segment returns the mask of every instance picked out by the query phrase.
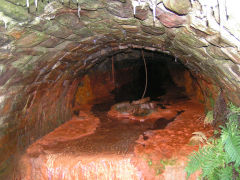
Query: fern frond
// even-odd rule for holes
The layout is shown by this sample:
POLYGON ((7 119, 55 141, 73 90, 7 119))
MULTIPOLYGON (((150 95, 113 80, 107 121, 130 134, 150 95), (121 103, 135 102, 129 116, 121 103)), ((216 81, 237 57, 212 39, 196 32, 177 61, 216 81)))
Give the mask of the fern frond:
POLYGON ((238 127, 238 123, 236 118, 227 123, 227 127, 224 127, 222 128, 221 139, 224 146, 224 149, 229 157, 230 161, 231 162, 235 162, 239 167, 240 163, 240 131, 238 127))
POLYGON ((224 144, 224 148, 226 152, 230 158, 231 162, 235 162, 239 167, 240 163, 240 135, 236 136, 232 136, 232 134, 228 134, 228 136, 225 140, 224 144))
POLYGON ((238 107, 234 105, 233 104, 232 102, 228 104, 229 108, 231 112, 238 113, 239 115, 240 111, 240 107, 238 107))
MULTIPOLYGON (((238 165, 237 167, 235 163, 234 168, 235 170, 238 174, 240 177, 240 167, 238 165)), ((240 179, 240 178, 239 177, 239 179, 240 179)))
POLYGON ((207 142, 207 138, 205 134, 204 133, 199 131, 200 132, 194 132, 191 134, 195 135, 191 137, 189 141, 190 144, 195 144, 193 145, 198 144, 201 143, 199 142, 203 143, 207 142))
POLYGON ((191 176, 189 175, 191 174, 202 168, 202 171, 203 177, 210 173, 214 169, 219 166, 219 158, 215 159, 216 154, 216 150, 214 146, 212 146, 212 147, 208 145, 209 146, 204 146, 201 148, 200 148, 198 152, 195 152, 190 156, 189 157, 190 162, 189 160, 187 167, 185 169, 187 173, 187 177, 191 176))
MULTIPOLYGON (((188 177, 197 170, 201 169, 202 171, 201 177, 204 179, 213 180, 231 180, 233 177, 233 171, 240 175, 240 130, 239 126, 240 107, 237 107, 230 103, 229 108, 230 112, 228 115, 228 121, 225 127, 220 126, 222 130, 221 135, 219 139, 209 139, 205 142, 208 144, 200 148, 198 152, 194 152, 189 158, 189 162, 186 168, 187 176, 188 177)), ((196 131, 195 136, 201 137, 201 133, 197 132, 196 131)))
POLYGON ((210 154, 205 154, 205 161, 203 165, 202 166, 202 176, 204 177, 208 177, 209 180, 211 176, 216 176, 216 171, 224 166, 224 163, 226 158, 224 152, 220 146, 215 146, 212 148, 208 150, 210 151, 206 152, 210 154))
POLYGON ((201 154, 200 149, 197 153, 196 151, 192 153, 189 157, 189 161, 188 164, 185 169, 187 173, 187 177, 188 177, 193 173, 200 169, 202 165, 201 156, 201 154))
POLYGON ((232 124, 233 123, 238 126, 240 125, 236 122, 238 118, 239 115, 240 117, 240 113, 238 114, 239 113, 234 113, 232 112, 228 114, 228 120, 229 120, 228 124, 232 124))
POLYGON ((232 180, 233 172, 233 168, 230 166, 226 166, 226 167, 218 169, 218 175, 217 173, 218 177, 216 177, 220 180, 232 180))
POLYGON ((193 154, 189 156, 189 161, 187 166, 185 169, 187 173, 187 177, 188 177, 193 173, 200 169, 202 169, 202 177, 207 177, 208 179, 212 179, 209 177, 214 176, 216 176, 214 174, 218 168, 223 167, 226 160, 226 158, 225 154, 223 150, 223 145, 217 141, 212 141, 213 144, 209 144, 200 148, 198 152, 194 152, 193 154))
POLYGON ((208 111, 208 112, 204 119, 204 124, 212 124, 214 119, 213 116, 213 111, 208 111))
POLYGON ((206 136, 203 132, 199 131, 197 132, 193 132, 192 134, 200 137, 205 141, 207 141, 207 137, 206 136))

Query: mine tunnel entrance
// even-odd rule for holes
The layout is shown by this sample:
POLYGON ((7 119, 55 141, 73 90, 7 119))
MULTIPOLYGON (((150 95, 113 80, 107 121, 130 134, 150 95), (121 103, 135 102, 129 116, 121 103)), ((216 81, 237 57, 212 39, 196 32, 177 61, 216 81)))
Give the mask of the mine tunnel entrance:
POLYGON ((210 127, 206 127, 199 121, 203 114, 203 106, 196 101, 201 100, 201 89, 198 85, 197 81, 178 59, 165 54, 146 51, 134 50, 128 50, 109 57, 96 64, 93 68, 80 77, 80 81, 75 94, 75 98, 73 102, 73 116, 71 120, 57 128, 52 132, 32 144, 27 150, 21 161, 25 165, 20 168, 21 176, 26 178, 31 177, 35 177, 37 171, 41 169, 49 174, 40 173, 42 177, 47 176, 51 179, 57 179, 64 176, 67 179, 125 179, 158 178, 173 175, 180 174, 185 177, 183 166, 179 167, 179 163, 186 163, 186 159, 182 160, 182 156, 186 157, 188 153, 195 149, 197 144, 189 147, 189 140, 193 131, 203 131, 210 134, 210 127), (166 164, 161 162, 170 162, 173 169, 169 171, 166 164))
POLYGON ((124 82, 124 76, 120 73, 116 73, 115 81, 117 85, 113 91, 114 96, 116 101, 131 100, 141 99, 144 93, 144 97, 149 97, 153 100, 159 100, 161 96, 165 95, 169 92, 174 90, 179 93, 175 93, 177 94, 185 93, 185 88, 183 82, 177 82, 177 84, 174 81, 178 79, 174 79, 174 76, 183 76, 188 70, 179 62, 178 62, 172 57, 165 54, 146 52, 147 57, 145 59, 146 63, 146 67, 145 67, 143 57, 133 60, 128 60, 116 62, 115 65, 116 71, 125 65, 125 69, 128 69, 128 67, 132 67, 132 70, 127 71, 127 75, 131 74, 132 80, 128 78, 129 82, 122 84, 124 85, 119 85, 118 82, 124 82), (181 83, 183 83, 179 86, 177 85, 181 83), (146 87, 146 92, 144 92, 146 87), (177 71, 174 70, 177 69, 177 71))
POLYGON ((152 100, 158 100, 165 95, 171 96, 177 95, 176 99, 183 97, 184 98, 191 97, 195 98, 197 93, 202 94, 201 89, 198 84, 197 79, 192 76, 190 72, 178 59, 163 53, 135 50, 130 50, 112 56, 103 60, 103 61, 96 63, 94 67, 85 74, 82 78, 76 94, 75 104, 80 104, 92 103, 93 99, 100 99, 111 94, 116 102, 127 101, 131 101, 143 98, 143 97, 148 97, 152 100), (87 87, 92 88, 87 92, 87 87), (146 63, 146 67, 144 66, 144 59, 146 63))

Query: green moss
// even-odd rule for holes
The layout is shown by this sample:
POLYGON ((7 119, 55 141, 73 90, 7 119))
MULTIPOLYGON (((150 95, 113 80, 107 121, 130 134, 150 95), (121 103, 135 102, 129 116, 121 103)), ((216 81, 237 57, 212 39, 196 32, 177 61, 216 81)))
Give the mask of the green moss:
POLYGON ((240 107, 235 106, 231 101, 228 105, 230 110, 232 111, 230 112, 236 113, 240 113, 240 107))
POLYGON ((75 34, 76 34, 82 37, 83 38, 85 38, 93 36, 93 34, 91 30, 89 28, 85 27, 80 29, 75 29, 73 30, 75 34))
POLYGON ((115 15, 113 20, 119 24, 122 25, 135 25, 139 24, 137 19, 136 21, 136 18, 126 18, 128 19, 125 18, 115 17, 115 15))
POLYGON ((60 15, 57 17, 56 18, 58 22, 62 25, 73 28, 75 28, 73 29, 81 27, 81 24, 79 24, 79 19, 76 15, 72 14, 63 14, 65 15, 60 15))
POLYGON ((186 32, 182 32, 182 31, 178 33, 177 32, 175 39, 175 40, 179 41, 184 44, 190 47, 202 47, 207 45, 207 43, 203 41, 202 41, 198 38, 190 33, 186 32))
POLYGON ((110 33, 111 31, 111 29, 107 27, 107 24, 103 23, 92 23, 88 25, 88 28, 94 32, 102 34, 101 33, 103 34, 106 33, 110 33))
POLYGON ((30 32, 16 42, 16 44, 18 47, 22 47, 26 48, 27 47, 31 47, 35 46, 44 41, 47 39, 48 39, 49 36, 44 34, 44 33, 39 32, 35 31, 37 32, 30 32))
POLYGON ((176 159, 164 159, 160 160, 160 161, 153 164, 152 167, 154 169, 155 173, 156 176, 162 174, 164 171, 167 165, 168 166, 172 166, 176 164, 176 159))
POLYGON ((99 8, 103 8, 104 6, 105 5, 101 2, 103 1, 97 0, 99 1, 93 0, 79 0, 80 5, 82 9, 91 10, 97 10, 99 8))
POLYGON ((147 155, 144 155, 143 159, 147 162, 148 166, 152 169, 154 169, 155 173, 156 177, 157 176, 163 173, 167 165, 168 166, 174 166, 176 164, 177 160, 175 159, 162 159, 159 161, 154 161, 152 160, 150 155, 149 154, 145 154, 147 155))
POLYGON ((152 160, 150 158, 148 161, 148 165, 151 166, 152 166, 152 160))
POLYGON ((208 111, 208 112, 204 120, 204 124, 212 124, 213 120, 214 120, 213 115, 213 111, 208 111))
POLYGON ((4 13, 6 15, 16 20, 20 21, 24 21, 29 20, 31 19, 31 15, 27 13, 29 12, 27 11, 26 7, 22 6, 18 6, 10 2, 3 0, 2 2, 1 0, 0 7, 0 11, 4 13))
POLYGON ((211 97, 209 98, 211 106, 213 109, 214 107, 215 102, 213 98, 214 97, 211 97))
POLYGON ((63 34, 65 33, 62 25, 61 25, 55 21, 54 20, 52 21, 47 21, 46 25, 45 23, 44 25, 45 33, 54 35, 56 34, 60 34, 58 33, 63 34))
POLYGON ((199 103, 204 104, 206 102, 204 100, 200 99, 199 98, 199 103))
POLYGON ((16 61, 14 61, 11 65, 20 71, 25 75, 26 75, 30 74, 28 73, 34 70, 37 64, 37 59, 38 61, 39 56, 34 56, 28 55, 30 56, 24 56, 20 58, 16 61))
POLYGON ((167 165, 172 166, 176 164, 176 159, 164 159, 166 160, 162 160, 160 161, 162 165, 167 166, 167 165))
POLYGON ((18 60, 13 62, 12 65, 14 67, 17 69, 18 69, 22 70, 27 63, 32 59, 32 56, 23 56, 22 58, 18 59, 18 60))

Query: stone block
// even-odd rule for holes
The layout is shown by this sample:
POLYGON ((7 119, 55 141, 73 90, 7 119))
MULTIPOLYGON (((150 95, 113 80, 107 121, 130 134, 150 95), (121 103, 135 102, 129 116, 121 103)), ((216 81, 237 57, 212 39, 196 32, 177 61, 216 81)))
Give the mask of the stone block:
POLYGON ((40 32, 31 32, 27 34, 23 37, 16 41, 16 46, 18 47, 22 47, 26 48, 33 47, 39 44, 49 38, 50 37, 45 34, 40 32))
POLYGON ((166 6, 166 8, 172 11, 178 13, 176 14, 184 15, 188 14, 189 11, 191 7, 191 4, 189 0, 180 0, 182 1, 176 0, 163 0, 164 6, 166 6))

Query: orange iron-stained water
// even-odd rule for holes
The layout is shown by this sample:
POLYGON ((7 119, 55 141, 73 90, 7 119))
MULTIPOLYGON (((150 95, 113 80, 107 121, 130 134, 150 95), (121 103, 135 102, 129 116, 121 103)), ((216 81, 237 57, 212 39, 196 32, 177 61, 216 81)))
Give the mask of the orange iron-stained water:
MULTIPOLYGON (((185 179, 186 175, 184 168, 186 164, 188 155, 194 150, 198 150, 198 145, 189 145, 189 141, 194 131, 202 131, 209 137, 212 133, 212 129, 208 126, 204 126, 202 117, 204 117, 203 107, 199 104, 193 101, 186 99, 174 103, 162 104, 158 104, 154 111, 146 115, 139 115, 133 118, 132 114, 121 116, 121 114, 111 113, 113 103, 98 104, 93 106, 90 111, 88 108, 77 109, 76 114, 72 119, 45 136, 38 140, 30 146, 22 157, 20 163, 19 178, 27 180, 92 180, 98 179, 103 180, 114 179, 112 180, 169 179, 185 179), (169 162, 164 165, 159 162, 169 162)), ((197 178, 193 175, 192 179, 197 178)))

